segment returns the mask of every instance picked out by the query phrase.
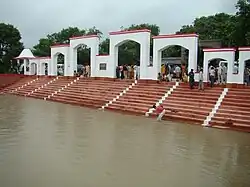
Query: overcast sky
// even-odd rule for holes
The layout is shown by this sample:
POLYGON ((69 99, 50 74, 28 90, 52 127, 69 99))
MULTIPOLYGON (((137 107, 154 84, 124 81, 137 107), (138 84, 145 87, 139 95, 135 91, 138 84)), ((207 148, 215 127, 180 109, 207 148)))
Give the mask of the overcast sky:
POLYGON ((107 35, 109 31, 117 31, 122 26, 126 27, 132 24, 146 23, 150 23, 159 25, 161 29, 161 34, 170 34, 180 29, 181 26, 185 24, 191 24, 193 20, 197 17, 210 15, 219 12, 234 13, 235 9, 234 5, 237 0, 121 0, 49 0, 0 0, 0 22, 9 23, 14 25, 20 30, 25 47, 31 47, 37 43, 39 39, 51 33, 60 31, 62 28, 66 28, 69 26, 76 26, 80 28, 89 28, 95 26, 107 35))

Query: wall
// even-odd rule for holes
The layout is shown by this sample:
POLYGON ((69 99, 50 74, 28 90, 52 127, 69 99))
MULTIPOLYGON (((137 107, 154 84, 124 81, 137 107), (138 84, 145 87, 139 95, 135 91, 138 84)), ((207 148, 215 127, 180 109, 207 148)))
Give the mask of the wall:
POLYGON ((110 62, 110 56, 108 55, 97 55, 96 58, 96 71, 97 77, 113 77, 113 71, 116 67, 113 66, 110 62), (106 63, 106 70, 100 70, 100 63, 106 63))
POLYGON ((234 79, 237 77, 233 76, 233 66, 235 58, 235 51, 237 51, 233 48, 222 48, 218 49, 203 49, 204 53, 203 69, 204 75, 204 82, 208 82, 209 80, 209 78, 208 65, 211 60, 218 59, 224 59, 226 62, 227 60, 227 83, 240 83, 238 79, 234 79))

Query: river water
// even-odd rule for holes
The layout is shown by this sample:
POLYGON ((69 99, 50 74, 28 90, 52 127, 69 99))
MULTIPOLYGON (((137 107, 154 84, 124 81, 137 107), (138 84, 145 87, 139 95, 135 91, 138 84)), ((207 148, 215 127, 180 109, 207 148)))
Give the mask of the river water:
POLYGON ((0 96, 0 187, 7 187, 138 187, 232 187, 250 187, 250 134, 203 128, 199 126, 166 122, 157 122, 153 119, 148 119, 144 117, 132 116, 109 112, 104 112, 86 108, 28 98, 4 95, 0 96))

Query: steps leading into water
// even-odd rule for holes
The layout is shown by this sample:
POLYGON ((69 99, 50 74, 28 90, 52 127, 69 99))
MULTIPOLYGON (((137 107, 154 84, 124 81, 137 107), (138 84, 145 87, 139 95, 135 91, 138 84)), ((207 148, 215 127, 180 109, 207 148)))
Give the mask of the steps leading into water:
POLYGON ((238 89, 240 88, 230 88, 222 103, 217 112, 209 124, 213 127, 218 128, 238 130, 243 131, 250 132, 250 89, 246 88, 238 89))
POLYGON ((117 100, 108 106, 107 105, 106 109, 113 110, 130 113, 140 114, 145 115, 145 113, 149 111, 150 108, 163 97, 167 90, 169 90, 176 83, 169 83, 163 82, 158 84, 155 82, 147 82, 139 80, 136 86, 131 89, 117 100))
POLYGON ((169 83, 165 82, 159 83, 152 81, 138 80, 140 81, 130 80, 103 79, 68 77, 49 77, 43 76, 39 77, 31 76, 27 76, 3 89, 2 92, 42 99, 83 106, 98 108, 104 107, 105 109, 134 114, 139 115, 144 115, 148 113, 153 118, 156 114, 150 110, 153 105, 161 102, 164 108, 168 109, 163 119, 168 120, 178 121, 201 125, 207 120, 209 126, 216 128, 237 130, 246 132, 250 132, 250 88, 230 88, 221 100, 222 93, 227 89, 220 87, 205 87, 205 91, 199 91, 196 89, 190 90, 188 84, 181 83, 178 85, 174 82, 169 83), (220 105, 217 104, 220 100, 220 105))

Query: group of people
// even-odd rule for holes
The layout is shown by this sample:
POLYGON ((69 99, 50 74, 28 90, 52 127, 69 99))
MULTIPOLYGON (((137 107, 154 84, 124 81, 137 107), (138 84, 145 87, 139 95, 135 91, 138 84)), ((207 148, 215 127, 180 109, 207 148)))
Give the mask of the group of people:
POLYGON ((218 67, 216 69, 215 67, 211 65, 209 68, 209 78, 211 87, 213 87, 216 82, 218 83, 216 84, 225 84, 227 80, 227 68, 224 63, 220 63, 218 67))
POLYGON ((75 77, 76 76, 85 77, 90 77, 90 71, 91 73, 90 68, 90 66, 88 65, 84 65, 86 66, 82 66, 79 70, 75 71, 74 72, 75 77))
POLYGON ((170 82, 175 78, 177 80, 182 80, 183 82, 187 82, 188 80, 187 72, 185 64, 179 65, 169 65, 171 64, 165 65, 167 64, 162 64, 161 68, 161 72, 158 73, 158 81, 165 81, 170 82))
POLYGON ((140 66, 134 65, 120 65, 122 66, 117 66, 116 69, 116 78, 121 79, 139 79, 140 75, 140 66))

